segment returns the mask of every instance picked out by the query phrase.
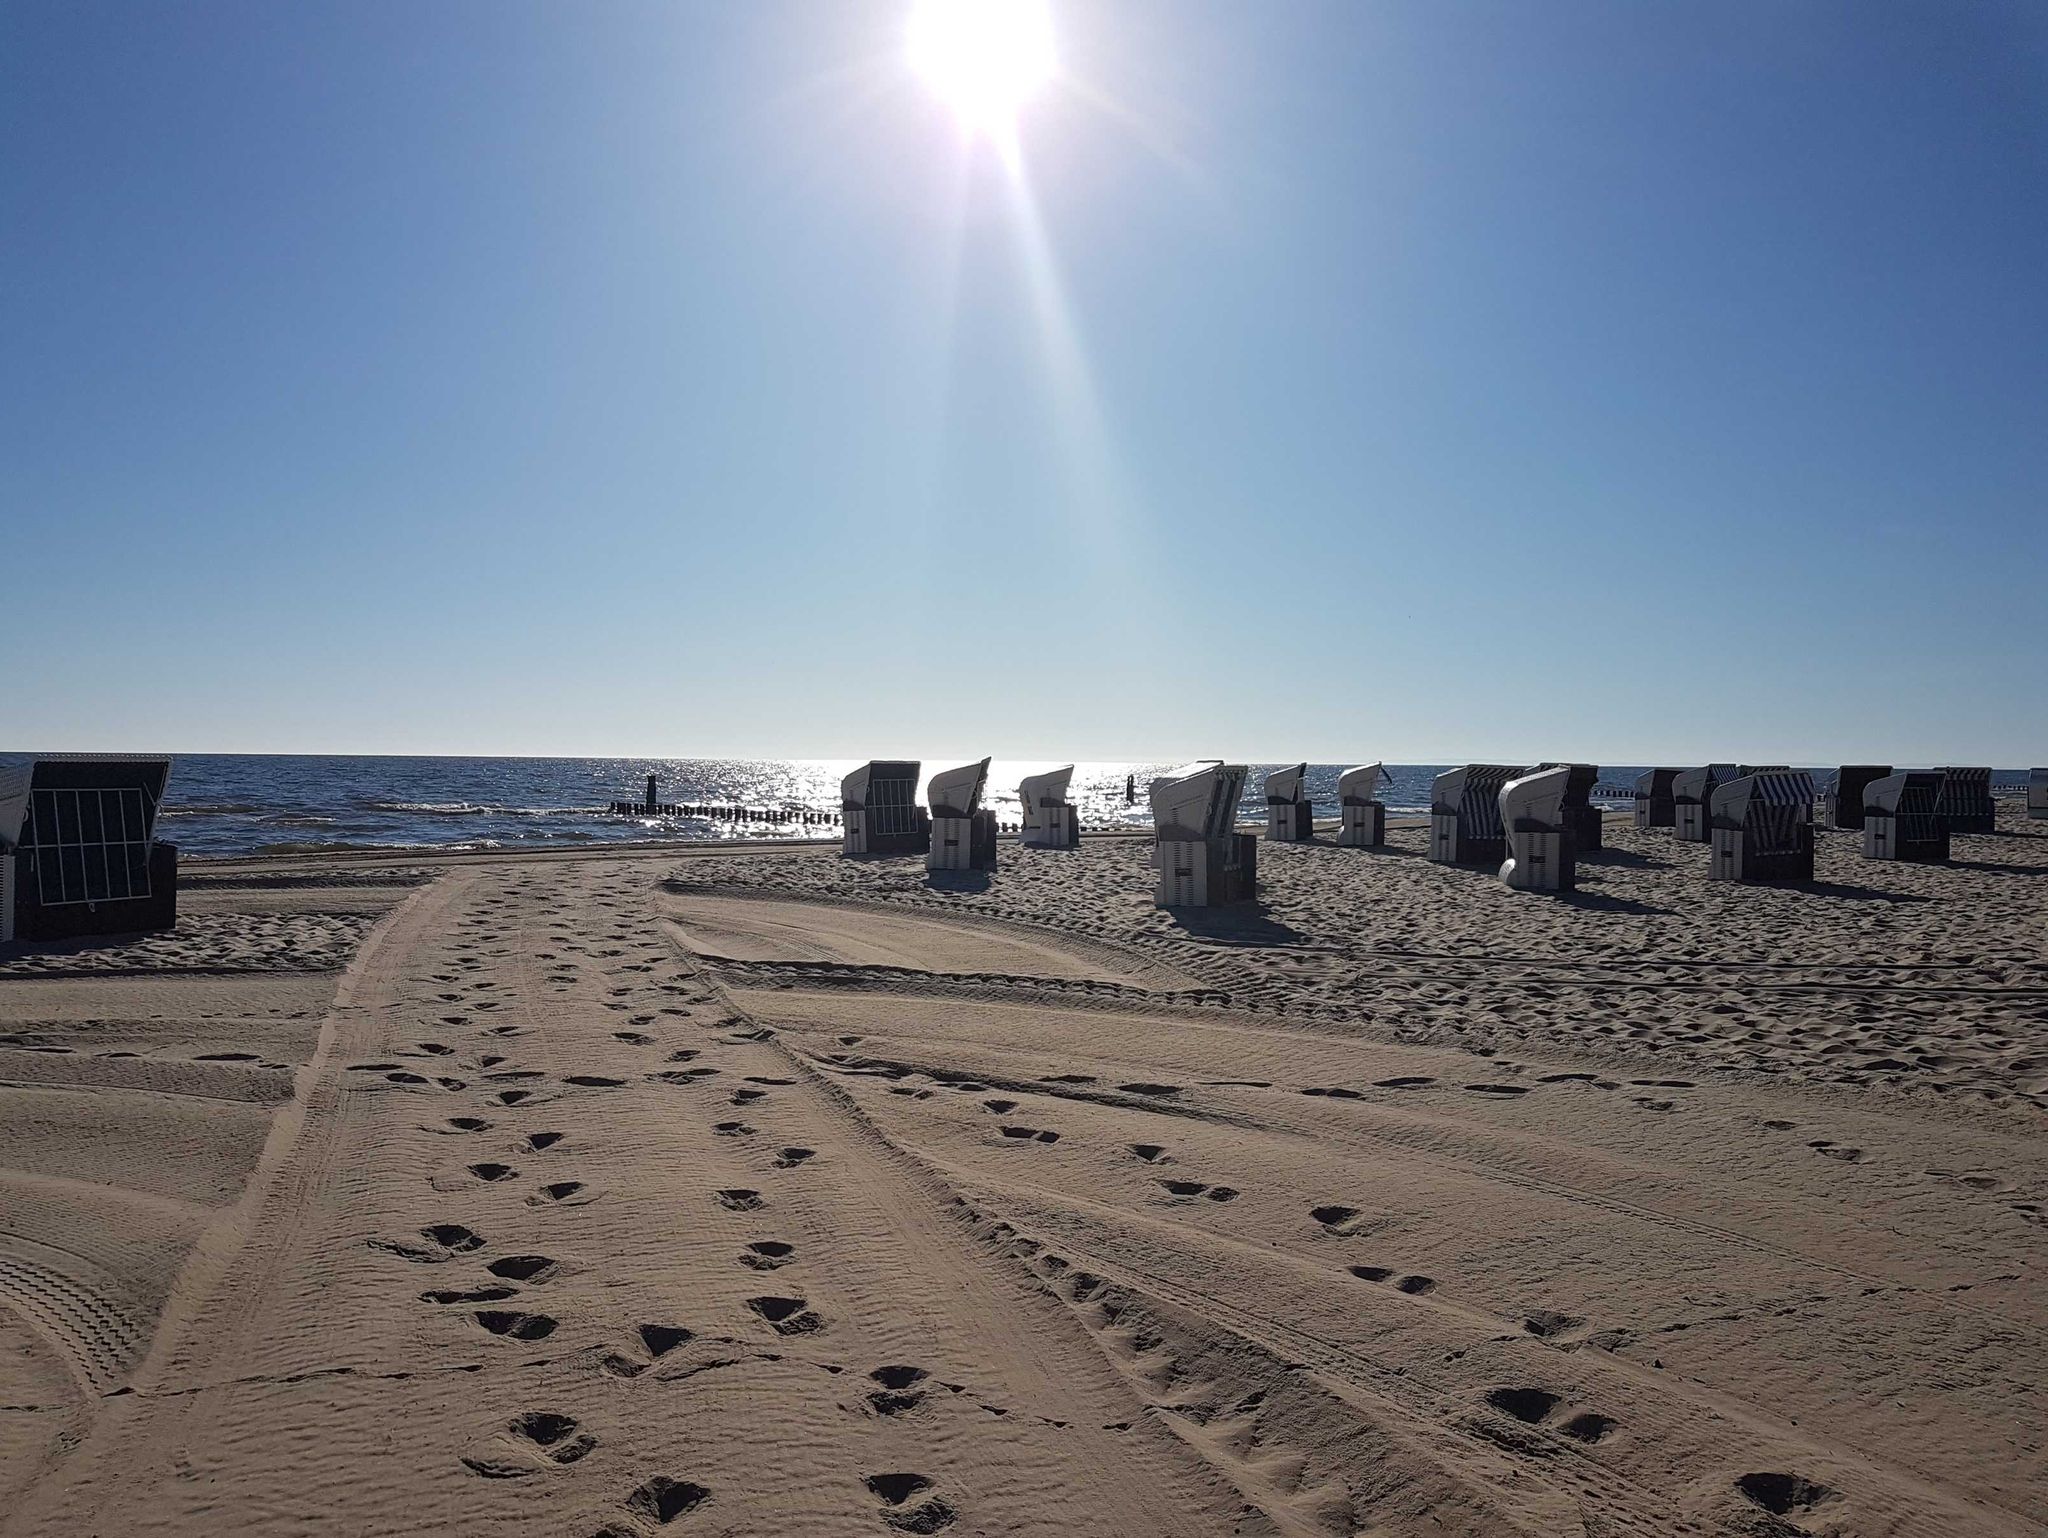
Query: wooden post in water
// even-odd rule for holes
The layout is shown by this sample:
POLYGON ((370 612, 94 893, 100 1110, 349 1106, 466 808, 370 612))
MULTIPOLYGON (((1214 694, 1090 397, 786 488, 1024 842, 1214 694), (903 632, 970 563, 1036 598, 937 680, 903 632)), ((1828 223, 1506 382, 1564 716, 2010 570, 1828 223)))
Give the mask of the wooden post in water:
POLYGON ((645 811, 651 815, 657 810, 657 776, 653 774, 648 774, 646 781, 645 811))

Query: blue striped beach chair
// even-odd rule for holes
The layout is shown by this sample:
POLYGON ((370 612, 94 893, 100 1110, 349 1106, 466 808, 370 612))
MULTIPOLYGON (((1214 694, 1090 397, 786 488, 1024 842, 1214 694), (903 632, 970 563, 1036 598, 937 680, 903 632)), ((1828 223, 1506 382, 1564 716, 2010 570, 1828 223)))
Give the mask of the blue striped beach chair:
POLYGON ((1498 864, 1506 858, 1506 842, 1498 800, 1501 788, 1510 780, 1529 772, 1526 767, 1470 764, 1441 773, 1433 780, 1429 860, 1444 864, 1498 864))
POLYGON ((1862 790, 1863 856, 1870 859, 1943 863, 1950 857, 1950 843, 1946 820, 1938 806, 1942 776, 1932 772, 1900 772, 1869 782, 1862 790))
POLYGON ((1811 881, 1813 874, 1813 780, 1805 771, 1769 770, 1741 776, 1714 790, 1711 805, 1711 838, 1710 879, 1749 882, 1811 881))

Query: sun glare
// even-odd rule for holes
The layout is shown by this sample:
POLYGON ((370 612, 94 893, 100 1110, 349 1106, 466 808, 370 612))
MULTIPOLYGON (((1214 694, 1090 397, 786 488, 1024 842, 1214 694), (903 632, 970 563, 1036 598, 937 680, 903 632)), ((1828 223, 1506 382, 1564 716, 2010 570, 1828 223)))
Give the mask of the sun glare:
POLYGON ((1051 17, 1045 0, 917 0, 908 29, 908 57, 913 70, 949 104, 965 129, 1001 137, 1009 134, 1021 107, 1052 78, 1056 62, 1051 17))

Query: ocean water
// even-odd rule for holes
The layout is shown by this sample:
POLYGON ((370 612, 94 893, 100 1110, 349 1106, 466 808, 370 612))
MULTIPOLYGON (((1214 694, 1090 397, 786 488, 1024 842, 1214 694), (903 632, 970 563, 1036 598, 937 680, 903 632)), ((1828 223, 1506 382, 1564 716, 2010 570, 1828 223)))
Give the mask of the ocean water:
MULTIPOLYGON (((158 834, 193 855, 272 853, 379 847, 506 848, 655 839, 838 838, 839 782, 858 762, 833 760, 385 757, 184 754, 176 756, 158 834), (748 816, 613 816, 603 810, 611 800, 639 800, 651 772, 662 803, 745 811, 748 816)), ((1145 785, 1172 761, 1079 763, 1070 792, 1086 827, 1150 826, 1145 785), (1137 801, 1125 803, 1126 776, 1136 777, 1137 801)), ((996 760, 991 766, 987 803, 1006 824, 1021 818, 1017 783, 1054 763, 996 760)), ((1391 765, 1381 799, 1394 809, 1426 809, 1431 781, 1443 765, 1391 765)), ((1335 779, 1349 765, 1313 765, 1308 777, 1309 794, 1323 815, 1335 816, 1335 779)), ((1252 766, 1244 807, 1247 816, 1263 815, 1262 777, 1268 766, 1252 766)), ((1603 769, 1603 786, 1627 786, 1640 768, 1603 769)), ((934 761, 925 772, 951 765, 934 761)))
MULTIPOLYGON (((176 757, 157 834, 193 855, 301 852, 358 848, 508 848, 657 839, 838 838, 839 782, 857 761, 709 759, 394 757, 183 754, 176 757), (663 803, 720 809, 703 816, 613 816, 603 810, 612 800, 640 800, 651 772, 663 803)), ((1078 763, 1070 792, 1086 827, 1150 826, 1145 786, 1171 761, 1078 763), (1137 802, 1125 802, 1126 776, 1136 779, 1137 802)), ((1432 779, 1447 765, 1391 765, 1380 799, 1395 811, 1427 809, 1432 779)), ((1023 776, 1058 766, 1050 762, 996 760, 991 766, 987 803, 1007 825, 1022 816, 1016 787, 1023 776)), ((1310 765, 1306 787, 1321 816, 1336 815, 1336 778, 1349 765, 1310 765)), ((1643 766, 1603 766, 1598 802, 1619 807, 1643 766)), ((1247 779, 1244 815, 1263 816, 1262 775, 1276 765, 1254 765, 1247 779)), ((2024 779, 2020 771, 2000 771, 1995 780, 2024 779)), ((1817 782, 1830 783, 1833 770, 1815 770, 1817 782)), ((926 772, 952 765, 950 760, 926 762, 926 772)))

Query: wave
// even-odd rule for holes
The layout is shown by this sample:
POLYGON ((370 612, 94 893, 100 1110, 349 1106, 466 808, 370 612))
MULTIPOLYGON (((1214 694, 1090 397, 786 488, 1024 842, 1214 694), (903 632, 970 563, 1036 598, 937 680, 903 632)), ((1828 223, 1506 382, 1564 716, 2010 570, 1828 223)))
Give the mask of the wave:
POLYGON ((162 817, 247 815, 261 813, 269 809, 257 804, 232 802, 207 803, 166 804, 160 807, 158 815, 162 817))

